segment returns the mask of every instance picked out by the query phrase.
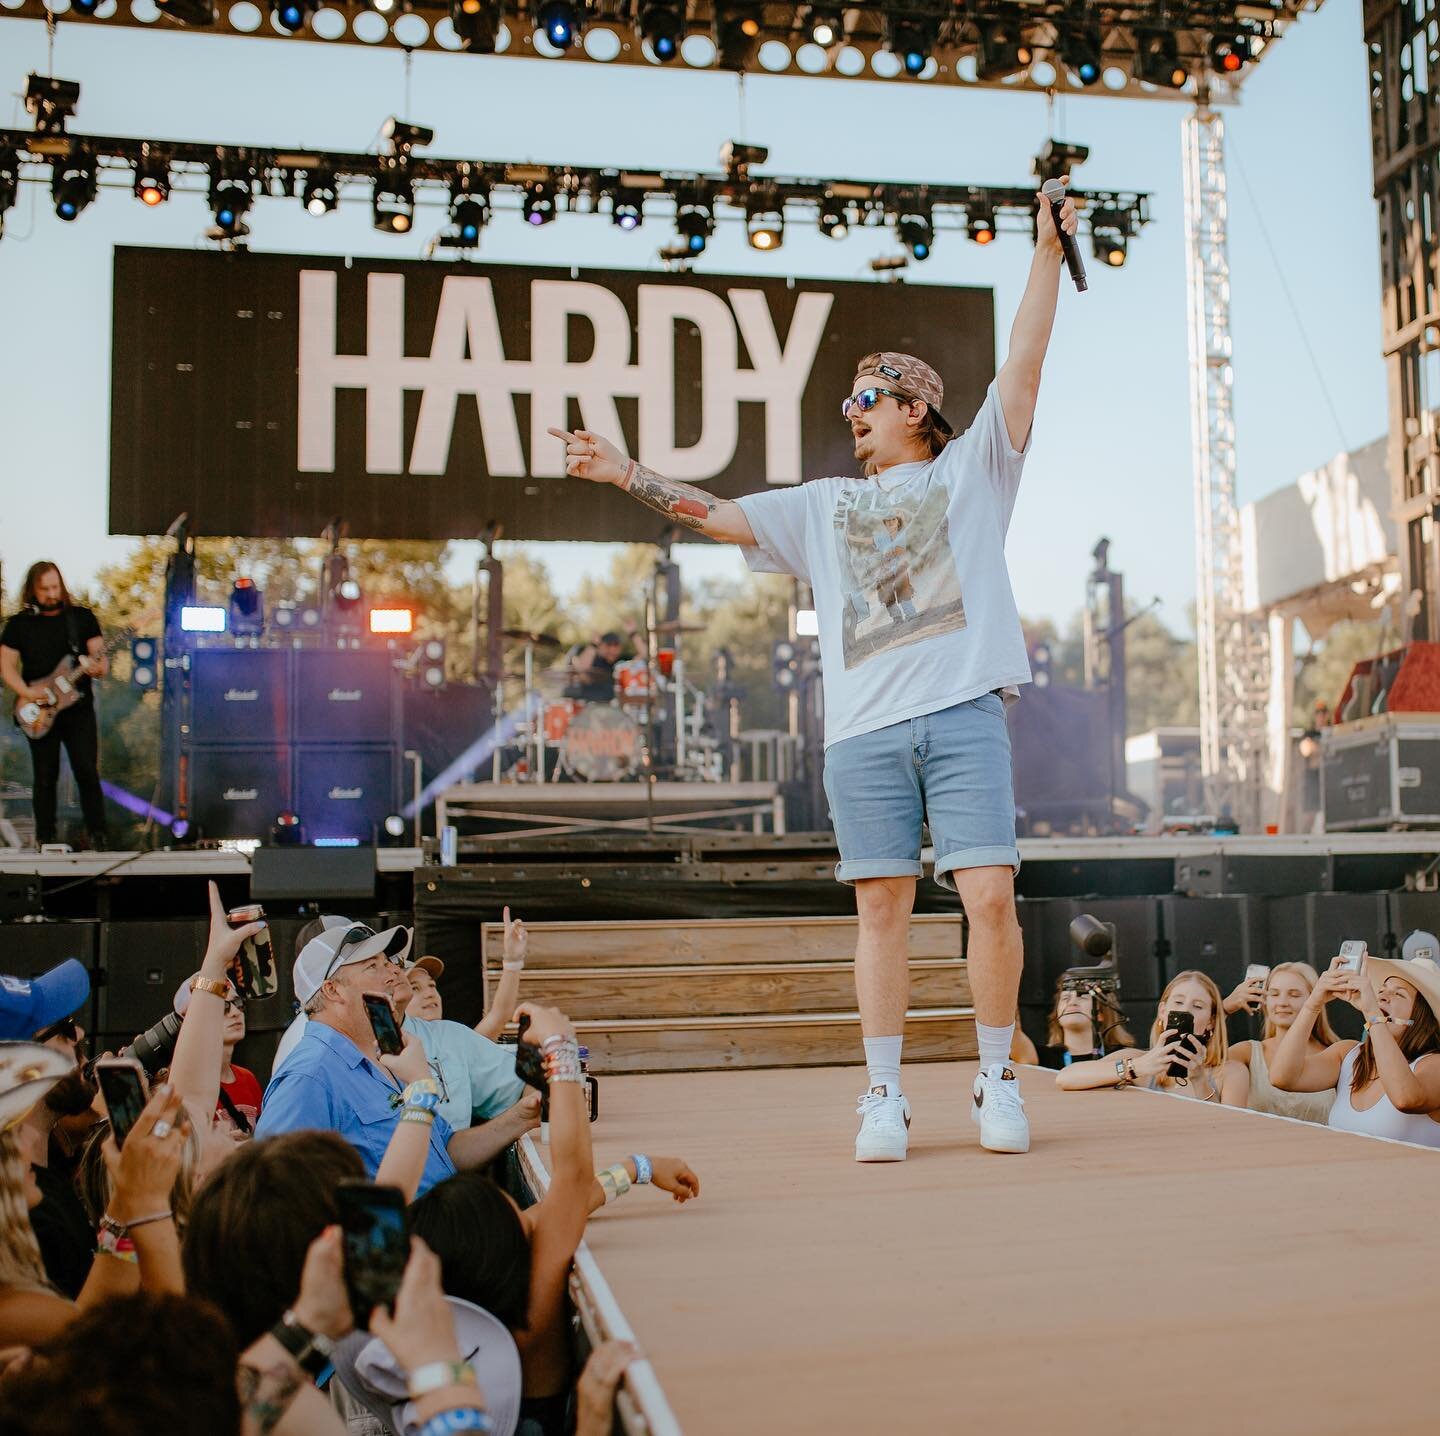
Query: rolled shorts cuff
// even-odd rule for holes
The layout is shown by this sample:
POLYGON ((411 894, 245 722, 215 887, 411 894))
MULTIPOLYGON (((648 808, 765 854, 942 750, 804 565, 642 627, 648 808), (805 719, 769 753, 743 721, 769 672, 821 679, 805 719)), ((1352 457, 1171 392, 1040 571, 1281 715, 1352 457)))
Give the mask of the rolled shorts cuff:
POLYGON ((1013 876, 1018 875, 1021 864, 1017 847, 996 845, 959 850, 936 858, 934 875, 937 883, 948 890, 956 890, 953 878, 946 880, 956 870, 990 866, 1010 866, 1013 876))
POLYGON ((921 861, 896 858, 872 859, 857 859, 839 862, 835 869, 836 880, 842 883, 851 884, 860 879, 895 877, 912 877, 917 879, 924 875, 921 861))

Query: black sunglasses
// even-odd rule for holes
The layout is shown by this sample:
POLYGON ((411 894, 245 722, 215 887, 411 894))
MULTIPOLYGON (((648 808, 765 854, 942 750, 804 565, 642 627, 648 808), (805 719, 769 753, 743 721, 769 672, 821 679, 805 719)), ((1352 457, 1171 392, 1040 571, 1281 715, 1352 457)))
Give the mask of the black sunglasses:
POLYGON ((35 1043, 43 1044, 55 1037, 63 1037, 71 1042, 79 1040, 79 1024, 75 1016, 67 1016, 37 1031, 31 1040, 35 1043))

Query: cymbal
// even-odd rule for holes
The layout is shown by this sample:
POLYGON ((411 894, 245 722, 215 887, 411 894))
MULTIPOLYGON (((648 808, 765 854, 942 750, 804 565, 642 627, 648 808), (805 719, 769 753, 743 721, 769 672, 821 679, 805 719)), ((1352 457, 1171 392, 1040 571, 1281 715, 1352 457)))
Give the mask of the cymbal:
POLYGON ((557 649, 563 646, 561 640, 548 634, 536 633, 521 629, 505 629, 501 631, 505 638, 524 643, 541 648, 553 648, 557 649))
POLYGON ((654 627, 657 634, 698 634, 706 631, 705 626, 689 624, 678 620, 659 623, 654 627))

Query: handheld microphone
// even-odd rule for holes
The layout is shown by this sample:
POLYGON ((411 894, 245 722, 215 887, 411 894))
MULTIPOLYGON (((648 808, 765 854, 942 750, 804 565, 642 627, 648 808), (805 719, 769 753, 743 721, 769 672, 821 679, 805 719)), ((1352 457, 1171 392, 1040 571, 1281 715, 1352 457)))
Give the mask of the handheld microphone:
POLYGON ((1083 292, 1089 289, 1084 265, 1074 236, 1064 231, 1061 225, 1061 208, 1067 193, 1064 183, 1058 179, 1049 179, 1042 185, 1042 195, 1049 204, 1068 270, 1077 291, 1083 292))

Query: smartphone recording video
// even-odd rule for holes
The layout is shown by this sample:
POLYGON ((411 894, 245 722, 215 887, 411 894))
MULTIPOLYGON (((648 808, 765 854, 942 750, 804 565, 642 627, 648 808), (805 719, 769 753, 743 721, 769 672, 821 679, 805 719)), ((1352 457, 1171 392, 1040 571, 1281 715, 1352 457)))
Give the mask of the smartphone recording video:
MULTIPOLYGON (((1167 1035, 1179 1035, 1192 1051, 1198 1046, 1194 1037, 1194 1018, 1192 1013, 1184 1011, 1168 1013, 1166 1024, 1167 1035)), ((1167 1069, 1168 1075, 1173 1078, 1188 1076, 1188 1069, 1183 1065, 1172 1061, 1167 1069)))
POLYGON ((380 994, 364 993, 362 999, 381 1055, 398 1055, 404 1049, 404 1036, 389 998, 380 994))
POLYGON ((1346 940, 1341 942, 1338 969, 1356 973, 1360 972, 1367 950, 1366 943, 1362 940, 1346 940))
POLYGON ((397 1188, 360 1181, 348 1181, 337 1184, 336 1195, 341 1227, 345 1281, 356 1326, 367 1329, 372 1312, 377 1305, 390 1308, 398 1291, 409 1254, 409 1245, 404 1194, 397 1188))
POLYGON ((95 1078, 104 1100, 117 1148, 122 1148, 126 1138, 141 1114, 148 1100, 143 1071, 139 1062, 130 1058, 97 1059, 94 1065, 95 1078))

